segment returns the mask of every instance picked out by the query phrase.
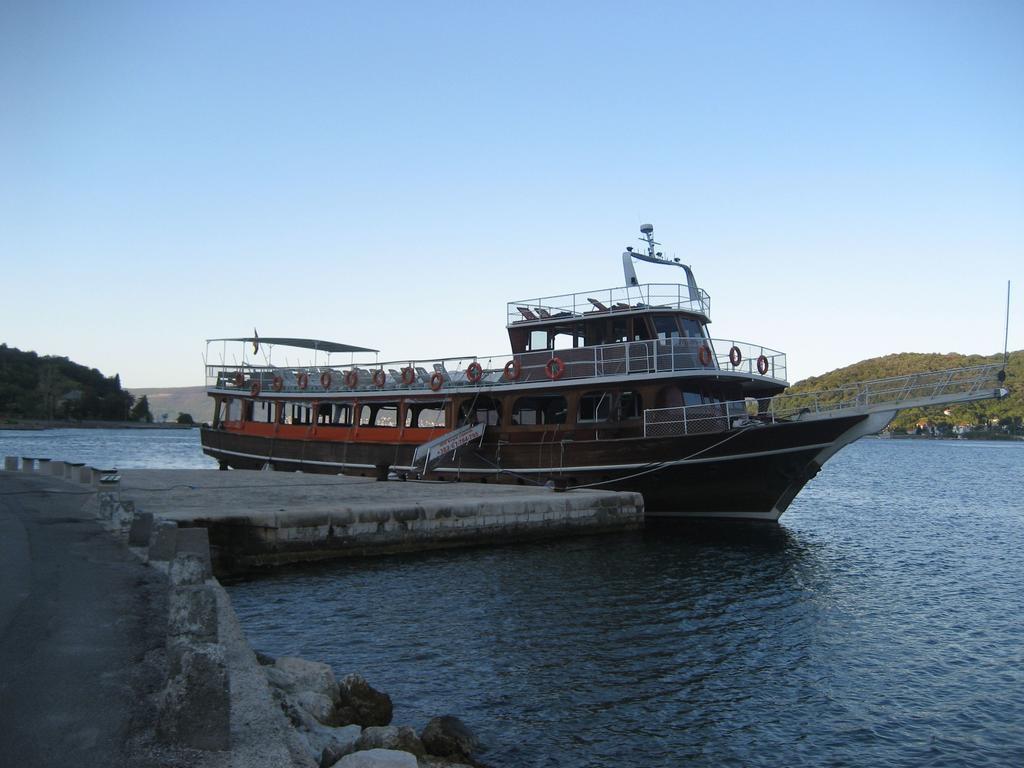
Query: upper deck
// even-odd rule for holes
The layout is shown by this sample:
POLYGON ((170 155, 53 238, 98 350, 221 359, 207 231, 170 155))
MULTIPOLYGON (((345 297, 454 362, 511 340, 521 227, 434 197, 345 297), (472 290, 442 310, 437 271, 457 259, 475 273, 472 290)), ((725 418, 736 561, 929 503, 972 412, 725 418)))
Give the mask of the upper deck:
POLYGON ((668 310, 683 311, 695 314, 710 322, 710 296, 702 289, 690 287, 684 284, 662 283, 650 283, 622 287, 608 288, 551 296, 526 299, 507 303, 507 325, 519 327, 528 324, 543 324, 556 320, 592 318, 598 315, 633 313, 648 310, 668 310))

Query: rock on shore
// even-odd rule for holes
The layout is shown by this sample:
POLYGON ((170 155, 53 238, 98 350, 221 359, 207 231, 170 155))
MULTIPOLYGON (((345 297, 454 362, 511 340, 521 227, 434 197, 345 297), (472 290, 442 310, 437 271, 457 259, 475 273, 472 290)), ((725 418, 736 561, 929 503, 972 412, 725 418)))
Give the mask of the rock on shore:
POLYGON ((349 674, 339 683, 329 665, 293 657, 285 657, 275 660, 261 654, 259 658, 274 697, 297 732, 308 746, 309 754, 324 768, 483 768, 470 754, 478 748, 478 741, 467 726, 456 717, 449 715, 433 718, 419 736, 410 726, 391 726, 393 706, 389 695, 374 689, 361 675, 349 674))

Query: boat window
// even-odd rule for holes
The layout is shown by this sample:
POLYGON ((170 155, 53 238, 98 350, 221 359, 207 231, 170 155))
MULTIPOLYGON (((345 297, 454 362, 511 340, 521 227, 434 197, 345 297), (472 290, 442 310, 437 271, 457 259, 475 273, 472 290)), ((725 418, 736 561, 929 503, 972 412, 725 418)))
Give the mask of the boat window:
POLYGON ((612 323, 612 334, 609 343, 617 343, 629 341, 629 322, 627 318, 615 318, 612 323))
POLYGON ((561 396, 536 396, 534 397, 523 397, 516 400, 512 412, 512 425, 560 424, 566 422, 567 410, 566 399, 561 396))
POLYGON ((678 323, 676 317, 671 315, 659 315, 654 317, 654 325, 657 337, 662 340, 678 337, 681 335, 678 323))
POLYGON ((553 349, 564 349, 575 348, 582 345, 582 337, 572 333, 564 332, 559 332, 554 336, 553 345, 553 349))
POLYGON ((684 317, 680 319, 685 336, 692 338, 704 338, 706 334, 705 333, 702 324, 696 320, 691 318, 684 317))
POLYGON ((637 392, 627 391, 620 394, 619 407, 619 417, 621 420, 637 418, 641 417, 643 412, 641 396, 637 392))
POLYGON ((253 420, 269 423, 273 423, 273 408, 274 404, 264 400, 259 402, 258 406, 255 410, 253 420))
POLYGON ((550 349, 549 342, 549 334, 545 331, 533 330, 530 334, 528 350, 541 350, 550 349))
POLYGON ((226 402, 226 412, 225 419, 228 421, 238 421, 241 413, 241 404, 239 400, 235 399, 228 399, 226 402))
POLYGON ((579 401, 578 422, 586 422, 607 421, 611 412, 612 394, 608 392, 587 392, 581 396, 579 401))
POLYGON ((396 427, 398 424, 398 403, 385 403, 383 404, 365 404, 359 407, 360 412, 359 421, 359 426, 396 427))
POLYGON ((721 402, 720 398, 712 396, 700 391, 682 391, 683 403, 686 406, 716 404, 721 402))
POLYGON ((287 423, 301 425, 311 423, 312 415, 312 408, 310 404, 306 403, 292 403, 290 409, 290 419, 287 423))
POLYGON ((446 419, 445 414, 445 403, 441 401, 424 403, 413 402, 407 403, 405 422, 405 427, 428 428, 444 427, 446 419))
POLYGON ((501 425, 501 406, 499 401, 490 397, 480 396, 471 400, 467 400, 460 409, 460 424, 477 424, 481 423, 491 426, 501 425))
POLYGON ((332 410, 330 423, 334 425, 345 426, 351 426, 353 423, 353 408, 351 404, 334 404, 330 406, 332 410))
POLYGON ((351 426, 351 407, 348 405, 333 405, 330 403, 319 403, 316 411, 317 415, 316 422, 319 425, 338 425, 351 426), (347 417, 345 417, 340 409, 344 409, 347 413, 347 417))

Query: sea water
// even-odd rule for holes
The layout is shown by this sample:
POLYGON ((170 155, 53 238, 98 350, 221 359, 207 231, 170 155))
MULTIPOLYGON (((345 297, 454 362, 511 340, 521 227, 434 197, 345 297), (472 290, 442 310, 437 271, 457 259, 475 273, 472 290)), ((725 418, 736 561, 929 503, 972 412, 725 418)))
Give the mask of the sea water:
MULTIPOLYGON (((433 715, 453 713, 465 720, 486 745, 480 758, 496 768, 544 766, 1024 766, 1024 443, 867 439, 833 457, 775 525, 655 525, 642 532, 288 568, 228 588, 253 647, 275 656, 292 655, 329 662, 339 676, 357 671, 395 700, 395 722, 421 728, 433 715)), ((214 466, 201 455, 196 431, 57 430, 39 433, 0 432, 0 453, 133 466, 214 466)))

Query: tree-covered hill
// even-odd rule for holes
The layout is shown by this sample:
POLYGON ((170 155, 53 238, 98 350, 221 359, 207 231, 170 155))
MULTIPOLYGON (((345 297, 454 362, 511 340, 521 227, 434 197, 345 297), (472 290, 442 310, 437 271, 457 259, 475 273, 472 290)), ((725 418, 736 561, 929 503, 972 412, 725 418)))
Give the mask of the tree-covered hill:
POLYGON ((134 404, 134 396, 121 388, 119 376, 106 377, 100 371, 77 364, 65 357, 42 356, 0 344, 0 416, 10 419, 90 419, 122 421, 127 420, 134 404))
MULTIPOLYGON (((894 430, 911 428, 921 421, 927 421, 939 428, 966 425, 976 426, 989 425, 995 420, 1002 425, 1017 425, 1018 431, 1024 419, 1024 349, 1009 354, 1006 385, 1011 395, 1000 400, 988 400, 972 403, 926 409, 910 409, 899 413, 891 425, 894 430)), ((986 356, 955 354, 900 353, 861 361, 852 365, 800 381, 789 388, 786 393, 811 392, 832 389, 863 381, 953 368, 1002 362, 1002 354, 986 356)))

